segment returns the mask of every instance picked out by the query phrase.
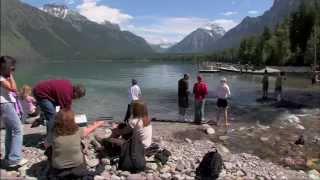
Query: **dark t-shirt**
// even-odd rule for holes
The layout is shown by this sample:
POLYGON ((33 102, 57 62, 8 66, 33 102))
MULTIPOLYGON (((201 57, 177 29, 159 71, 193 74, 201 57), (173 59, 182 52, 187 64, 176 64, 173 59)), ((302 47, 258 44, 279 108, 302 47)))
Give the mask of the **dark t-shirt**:
POLYGON ((189 85, 188 81, 184 79, 180 79, 178 83, 178 103, 179 107, 186 108, 188 108, 189 104, 188 96, 189 94, 189 90, 188 92, 189 85))
POLYGON ((189 84, 188 86, 188 81, 184 79, 180 79, 178 83, 178 96, 180 97, 184 96, 188 96, 188 88, 189 84))
POLYGON ((43 81, 38 84, 34 87, 34 94, 37 99, 47 99, 53 102, 57 105, 58 105, 62 108, 71 108, 73 96, 73 88, 72 83, 68 80, 46 80, 48 81, 43 81))

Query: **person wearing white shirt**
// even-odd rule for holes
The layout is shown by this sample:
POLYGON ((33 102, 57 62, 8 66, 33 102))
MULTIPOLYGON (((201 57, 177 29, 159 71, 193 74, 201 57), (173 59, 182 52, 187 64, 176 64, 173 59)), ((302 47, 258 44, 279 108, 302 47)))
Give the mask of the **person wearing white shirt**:
POLYGON ((229 125, 228 120, 228 111, 227 113, 228 106, 228 102, 227 100, 231 95, 230 89, 227 83, 227 79, 226 78, 222 78, 220 82, 220 84, 217 88, 216 93, 217 99, 218 97, 217 104, 218 109, 217 116, 217 120, 216 122, 218 126, 220 114, 221 111, 225 112, 224 113, 224 117, 226 129, 229 125))
POLYGON ((140 100, 141 96, 142 96, 140 86, 139 88, 137 80, 133 79, 132 79, 131 83, 133 84, 129 87, 128 94, 129 103, 127 108, 126 115, 124 119, 124 120, 126 123, 129 119, 131 115, 131 105, 133 101, 140 100))
POLYGON ((1 56, 0 59, 0 111, 1 109, 0 117, 0 121, 3 121, 6 130, 5 145, 5 156, 4 158, 7 163, 8 167, 13 168, 18 167, 23 165, 28 162, 23 157, 22 151, 23 143, 23 129, 21 121, 16 111, 14 103, 16 102, 15 98, 12 98, 11 94, 14 92, 17 92, 17 86, 14 77, 15 66, 16 60, 9 56, 1 56))

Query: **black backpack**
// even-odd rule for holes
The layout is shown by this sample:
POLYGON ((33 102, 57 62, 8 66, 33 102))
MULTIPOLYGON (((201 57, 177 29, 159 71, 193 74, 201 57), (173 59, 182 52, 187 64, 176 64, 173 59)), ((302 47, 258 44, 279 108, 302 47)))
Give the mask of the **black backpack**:
POLYGON ((162 165, 166 164, 169 159, 170 156, 172 155, 171 152, 165 149, 162 150, 158 152, 154 155, 154 159, 159 161, 159 163, 160 161, 162 165))
POLYGON ((221 155, 216 151, 212 151, 212 152, 207 153, 203 158, 196 171, 197 178, 202 179, 207 179, 214 180, 218 178, 221 171, 222 170, 223 162, 221 155))
POLYGON ((132 133, 132 134, 131 138, 124 143, 122 144, 121 149, 118 168, 119 169, 123 171, 128 171, 132 173, 138 173, 145 170, 146 163, 145 156, 145 152, 144 145, 135 136, 137 136, 136 133, 132 133))

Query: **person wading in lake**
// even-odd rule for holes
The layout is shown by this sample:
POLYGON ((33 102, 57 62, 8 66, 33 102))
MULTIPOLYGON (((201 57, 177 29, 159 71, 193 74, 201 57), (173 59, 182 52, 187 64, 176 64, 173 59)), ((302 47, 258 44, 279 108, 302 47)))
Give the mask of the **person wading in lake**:
POLYGON ((67 109, 67 110, 71 109, 73 99, 78 99, 86 95, 86 91, 83 85, 74 85, 68 80, 46 80, 48 81, 43 81, 37 84, 34 88, 33 93, 36 99, 41 110, 44 114, 45 118, 47 121, 47 137, 45 142, 45 146, 47 147, 51 146, 52 142, 52 130, 54 123, 56 111, 56 106, 60 106, 61 109, 67 109))
POLYGON ((228 111, 227 113, 228 107, 228 103, 227 99, 231 96, 230 89, 227 83, 227 79, 226 78, 222 78, 220 82, 220 84, 217 88, 216 93, 217 99, 218 97, 217 104, 218 109, 216 122, 217 126, 219 123, 219 119, 221 111, 223 111, 224 115, 225 125, 226 129, 229 125, 228 120, 228 111))
POLYGON ((284 73, 282 72, 280 72, 277 77, 275 83, 275 95, 277 100, 280 101, 282 100, 282 83, 284 79, 284 73))
POLYGON ((262 97, 263 99, 267 99, 268 97, 269 80, 269 78, 268 71, 266 70, 265 69, 264 75, 262 79, 262 89, 263 93, 262 97))
POLYGON ((184 121, 186 121, 186 111, 189 106, 189 97, 188 99, 189 93, 189 84, 188 79, 189 81, 189 76, 188 74, 184 74, 184 77, 178 81, 178 97, 179 115, 179 120, 184 121))
POLYGON ((195 109, 194 122, 197 124, 201 124, 204 120, 205 122, 205 113, 204 115, 205 107, 205 98, 207 97, 208 93, 208 86, 204 81, 202 76, 198 74, 197 79, 198 82, 194 84, 193 91, 195 99, 195 109))
POLYGON ((124 120, 125 122, 129 122, 128 121, 131 116, 132 110, 131 105, 132 107, 132 102, 137 100, 141 100, 140 99, 142 95, 140 87, 139 88, 137 80, 133 79, 132 78, 131 85, 129 88, 128 92, 129 104, 128 103, 126 114, 124 120))

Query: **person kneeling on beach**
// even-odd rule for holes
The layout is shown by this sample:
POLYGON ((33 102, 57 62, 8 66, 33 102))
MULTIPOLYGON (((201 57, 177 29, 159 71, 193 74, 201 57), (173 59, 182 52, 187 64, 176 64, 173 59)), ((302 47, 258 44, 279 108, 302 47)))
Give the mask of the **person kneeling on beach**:
MULTIPOLYGON (((72 110, 62 109, 57 113, 53 128, 53 139, 52 146, 50 152, 47 152, 50 169, 50 174, 54 175, 65 174, 69 174, 73 177, 81 177, 90 175, 86 169, 86 165, 83 150, 83 146, 80 140, 86 137, 96 129, 105 123, 102 121, 96 121, 90 126, 82 129, 76 124, 75 119, 75 115, 72 110), (82 172, 79 174, 76 172, 82 172)), ((65 176, 61 179, 66 178, 65 176)))
POLYGON ((227 83, 227 79, 226 78, 222 78, 218 87, 216 91, 216 94, 218 98, 217 103, 218 110, 217 115, 217 120, 216 122, 217 126, 219 122, 220 112, 223 111, 224 113, 224 117, 226 129, 229 125, 228 120, 228 115, 227 111, 228 107, 228 102, 227 100, 231 95, 229 87, 227 83))

